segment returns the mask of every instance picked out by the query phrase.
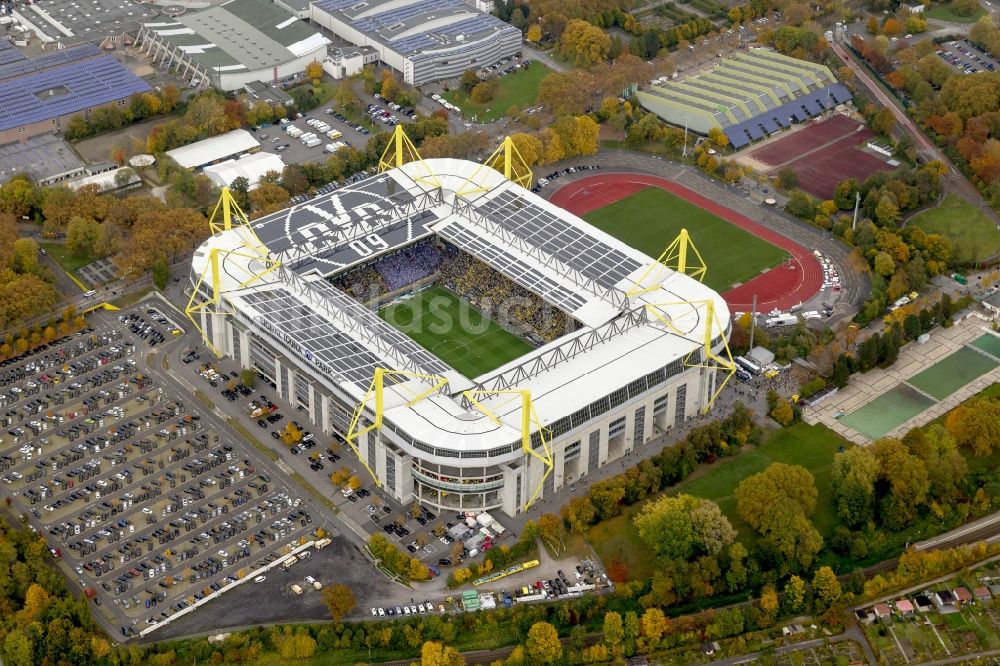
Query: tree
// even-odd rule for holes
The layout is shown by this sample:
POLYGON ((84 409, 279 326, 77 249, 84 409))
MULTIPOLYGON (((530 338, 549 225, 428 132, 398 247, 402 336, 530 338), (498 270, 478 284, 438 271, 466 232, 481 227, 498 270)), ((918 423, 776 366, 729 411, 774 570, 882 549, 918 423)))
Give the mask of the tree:
POLYGON ((98 223, 90 218, 74 217, 68 223, 66 241, 66 248, 74 257, 86 257, 92 254, 94 246, 98 233, 98 223))
POLYGON ((464 666, 465 662, 464 657, 454 648, 437 641, 426 641, 423 645, 421 651, 421 659, 420 666, 464 666))
POLYGON ((305 77, 311 81, 315 85, 322 79, 324 72, 322 65, 319 61, 315 60, 305 66, 305 77))
POLYGON ((542 37, 542 33, 540 25, 536 24, 532 24, 528 29, 526 35, 526 41, 537 44, 541 41, 542 37))
POLYGON ((778 176, 779 186, 786 190, 790 190, 794 188, 798 185, 798 177, 796 172, 790 168, 786 167, 779 170, 778 176))
POLYGON ((592 484, 587 496, 592 503, 601 519, 605 520, 617 514, 619 510, 619 505, 625 494, 624 480, 619 477, 614 477, 592 484))
POLYGON ((537 664, 550 664, 562 658, 563 649, 556 630, 554 626, 547 622, 536 622, 529 629, 525 646, 525 653, 530 662, 537 664))
POLYGON ((737 505, 740 516, 755 530, 760 528, 766 521, 777 502, 785 498, 791 499, 805 515, 810 515, 814 510, 818 495, 813 476, 805 467, 780 463, 773 463, 763 471, 744 479, 736 489, 737 505))
POLYGON ((543 149, 542 142, 536 137, 529 134, 519 132, 511 135, 511 140, 517 152, 521 157, 525 164, 529 167, 539 163, 542 156, 543 149))
POLYGON ((762 590, 760 599, 761 623, 764 626, 768 626, 773 623, 779 609, 779 601, 777 593, 773 585, 767 584, 762 590))
POLYGON ((598 511, 588 496, 578 496, 573 498, 561 508, 561 515, 570 525, 571 529, 575 532, 581 534, 586 531, 589 527, 594 522, 598 511))
POLYGON ((471 92, 480 81, 479 77, 475 69, 470 69, 463 72, 460 78, 460 86, 467 94, 471 92))
POLYGON ((354 594, 350 587, 339 583, 326 586, 323 590, 323 599, 326 604, 334 623, 338 623, 345 616, 353 610, 356 605, 354 594))
POLYGON ((240 382, 244 387, 253 388, 255 383, 257 372, 255 367, 251 367, 249 368, 243 368, 240 372, 240 382))
POLYGON ((996 446, 1000 446, 1000 401, 988 398, 975 398, 953 411, 946 422, 946 426, 959 446, 970 448, 977 457, 990 455, 996 446))
POLYGON ((872 444, 871 449, 880 465, 880 483, 888 486, 888 492, 880 498, 879 513, 884 526, 894 530, 901 529, 916 520, 918 508, 926 501, 930 483, 925 465, 921 459, 909 452, 899 439, 884 438, 872 444))
POLYGON ((832 474, 834 499, 839 517, 850 527, 860 527, 873 517, 875 497, 875 483, 879 474, 879 464, 873 453, 867 448, 853 447, 835 455, 832 474))
POLYGON ((953 0, 950 4, 950 8, 952 12, 959 16, 967 17, 972 16, 981 9, 978 0, 953 0))
POLYGON ((611 46, 611 39, 604 30, 584 20, 576 19, 568 23, 557 44, 557 51, 564 57, 570 60, 576 67, 588 67, 607 60, 611 46))
POLYGON ((27 238, 20 238, 13 242, 12 260, 10 263, 11 268, 17 273, 21 274, 32 273, 37 273, 39 266, 39 249, 37 244, 33 239, 27 238))
POLYGON ((306 629, 301 629, 292 634, 287 633, 278 640, 279 654, 285 659, 308 659, 315 655, 317 645, 315 641, 306 629))
POLYGON ((472 90, 470 96, 473 101, 478 104, 483 104, 487 103, 493 99, 496 86, 494 82, 490 81, 485 81, 477 84, 472 90))
POLYGON ((539 517, 538 523, 540 535, 550 546, 556 554, 562 551, 565 547, 564 540, 566 532, 565 526, 563 520, 554 514, 546 513, 539 517))
POLYGON ((797 614, 804 608, 806 590, 804 580, 798 576, 794 575, 789 578, 784 589, 783 602, 787 613, 792 614, 797 614))
POLYGON ((151 268, 154 285, 160 290, 164 290, 169 282, 170 276, 169 266, 164 258, 158 258, 153 264, 151 268))
POLYGON ((842 593, 841 586, 833 570, 828 566, 823 566, 816 571, 812 583, 817 603, 817 611, 820 612, 833 606, 841 597, 842 593))
POLYGON ((603 625, 603 635, 605 644, 609 647, 613 654, 621 654, 624 637, 624 632, 622 616, 617 612, 612 612, 605 613, 603 625))
POLYGON ((771 417, 778 423, 783 426, 787 426, 791 424, 795 417, 794 412, 790 404, 787 400, 780 400, 775 407, 770 413, 771 417))
POLYGON ((644 505, 634 519, 639 534, 657 554, 670 558, 686 560, 697 554, 717 554, 734 540, 735 532, 727 519, 713 502, 684 494, 676 496, 665 496, 644 505))
POLYGON ((381 82, 380 93, 383 98, 389 101, 394 101, 401 91, 401 87, 392 70, 387 68, 383 70, 381 82))
POLYGON ((351 79, 344 78, 339 81, 334 91, 334 102, 340 109, 349 110, 356 108, 359 104, 359 100, 357 95, 354 90, 351 79))

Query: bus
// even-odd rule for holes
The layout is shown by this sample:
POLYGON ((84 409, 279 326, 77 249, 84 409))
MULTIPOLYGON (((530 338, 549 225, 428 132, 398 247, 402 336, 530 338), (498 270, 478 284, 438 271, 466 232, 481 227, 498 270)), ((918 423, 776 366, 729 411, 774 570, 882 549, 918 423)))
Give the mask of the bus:
POLYGON ((753 363, 749 360, 742 356, 737 356, 734 360, 741 368, 754 375, 760 375, 762 371, 760 367, 753 363))

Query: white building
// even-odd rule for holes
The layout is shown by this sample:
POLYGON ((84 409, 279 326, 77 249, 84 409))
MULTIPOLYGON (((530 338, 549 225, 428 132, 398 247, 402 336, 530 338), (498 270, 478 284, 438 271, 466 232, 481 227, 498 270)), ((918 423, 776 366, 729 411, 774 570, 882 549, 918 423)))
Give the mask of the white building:
POLYGON ((310 17, 314 22, 355 45, 373 47, 377 52, 380 60, 402 73, 405 82, 414 85, 456 77, 466 70, 485 67, 521 52, 522 35, 520 30, 459 0, 320 0, 310 5, 310 17))
POLYGON ((280 174, 286 166, 280 157, 276 154, 264 152, 258 152, 238 159, 225 161, 205 167, 202 171, 215 183, 221 187, 228 187, 238 178, 242 177, 247 179, 250 189, 256 188, 261 178, 269 172, 276 172, 280 174))
MULTIPOLYGON (((677 273, 487 168, 465 160, 433 159, 404 165, 253 221, 254 233, 280 267, 261 276, 264 263, 230 249, 258 244, 241 225, 208 239, 193 255, 191 279, 201 298, 209 298, 214 276, 220 280, 220 303, 196 318, 211 346, 275 383, 277 393, 299 408, 325 435, 348 436, 354 422, 360 459, 386 492, 405 504, 415 499, 443 509, 520 511, 534 498, 548 496, 649 442, 656 434, 676 427, 708 406, 723 375, 701 366, 707 329, 714 354, 730 329, 729 310, 720 295, 685 274, 677 273), (421 245, 452 262, 467 262, 499 281, 515 283, 572 323, 567 332, 547 343, 537 339, 528 353, 480 376, 467 378, 331 282, 339 276, 367 275, 381 267, 406 267, 403 250, 421 245), (404 371, 439 380, 397 375, 382 382, 381 403, 372 397, 378 368, 404 371), (526 421, 522 399, 524 390, 531 399, 526 421), (707 328, 710 303, 717 316, 707 328), (211 276, 214 251, 219 275, 211 276)), ((441 277, 436 273, 382 298, 396 298, 441 277)))
POLYGON ((253 81, 275 82, 302 74, 309 63, 323 60, 329 40, 309 26, 307 22, 268 0, 231 0, 226 3, 166 20, 142 24, 137 41, 140 51, 153 59, 154 63, 166 68, 174 67, 196 87, 205 82, 223 91, 240 90, 253 81))
POLYGON ((259 149, 260 144, 250 132, 242 129, 237 129, 224 134, 213 137, 171 150, 166 151, 166 155, 174 160, 179 166, 192 169, 208 165, 237 156, 242 153, 259 149))
POLYGON ((339 79, 353 76, 361 72, 365 65, 376 64, 379 60, 378 51, 369 46, 360 46, 356 47, 330 47, 326 56, 323 61, 323 68, 332 78, 339 79))

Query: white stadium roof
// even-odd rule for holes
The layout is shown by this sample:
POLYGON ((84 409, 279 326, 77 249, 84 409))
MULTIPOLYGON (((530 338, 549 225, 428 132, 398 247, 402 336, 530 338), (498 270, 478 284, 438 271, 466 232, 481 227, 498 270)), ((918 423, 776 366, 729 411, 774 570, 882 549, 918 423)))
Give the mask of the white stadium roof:
POLYGON ((244 156, 238 159, 230 160, 207 166, 202 170, 220 187, 229 187, 236 178, 243 177, 248 180, 250 189, 254 189, 262 177, 269 172, 274 171, 280 174, 286 166, 280 156, 272 153, 261 152, 244 156))
MULTIPOLYGON (((502 425, 464 407, 458 393, 470 387, 528 389, 542 424, 551 424, 637 382, 644 386, 648 375, 680 369, 691 354, 700 359, 706 328, 707 300, 712 302, 722 330, 729 331, 729 310, 720 295, 690 277, 661 266, 651 269, 654 260, 510 181, 497 172, 465 160, 431 159, 397 168, 253 222, 258 237, 284 266, 241 289, 239 285, 264 269, 260 263, 225 253, 220 272, 223 296, 241 316, 318 377, 360 400, 368 389, 375 366, 448 377, 449 389, 413 404, 407 404, 429 386, 416 381, 385 387, 385 418, 413 438, 446 450, 489 451, 520 440, 520 408, 505 395, 482 400, 483 404, 497 413, 502 425), (325 280, 328 276, 435 233, 578 319, 584 326, 482 376, 465 378, 325 280), (642 296, 626 297, 641 279, 642 296), (373 239, 361 254, 359 239, 373 239), (427 183, 431 180, 441 186, 440 195, 427 183)), ((232 250, 250 240, 246 228, 238 227, 209 239, 194 253, 192 278, 208 269, 209 249, 232 250)), ((454 459, 430 454, 428 460, 455 465, 454 459)), ((716 326, 712 335, 715 347, 722 332, 716 326)))
POLYGON ((260 146, 259 142, 247 130, 237 129, 224 134, 213 137, 171 150, 166 152, 177 164, 185 168, 194 168, 213 163, 240 153, 260 146))

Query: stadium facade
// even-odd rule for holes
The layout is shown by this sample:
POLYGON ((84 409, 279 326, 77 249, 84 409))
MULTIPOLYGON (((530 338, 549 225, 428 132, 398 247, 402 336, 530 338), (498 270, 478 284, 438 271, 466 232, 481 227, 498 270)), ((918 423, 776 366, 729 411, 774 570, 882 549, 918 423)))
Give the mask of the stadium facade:
POLYGON ((459 0, 319 0, 310 5, 310 18, 319 25, 357 46, 370 46, 378 52, 379 59, 402 73, 405 83, 419 85, 433 81, 457 77, 467 69, 481 69, 520 52, 522 47, 522 34, 520 30, 459 0))
POLYGON ((671 269, 544 200, 490 168, 465 160, 433 159, 404 164, 252 222, 217 232, 195 252, 191 270, 192 298, 204 304, 188 311, 212 348, 275 382, 279 395, 304 411, 322 433, 346 439, 384 490, 403 503, 415 500, 447 510, 499 509, 513 515, 538 499, 576 482, 708 408, 726 376, 713 361, 725 347, 730 325, 728 308, 720 295, 686 274, 671 269), (480 376, 467 378, 378 316, 379 307, 436 281, 434 273, 368 299, 337 286, 341 275, 367 275, 373 262, 420 255, 407 249, 424 242, 442 253, 440 272, 461 258, 492 277, 488 282, 517 284, 575 323, 564 334, 536 342, 532 351, 480 376))

